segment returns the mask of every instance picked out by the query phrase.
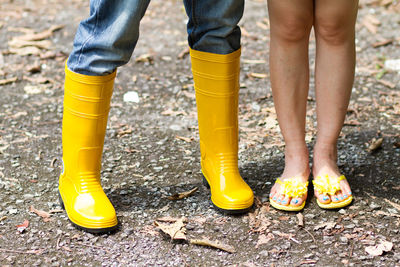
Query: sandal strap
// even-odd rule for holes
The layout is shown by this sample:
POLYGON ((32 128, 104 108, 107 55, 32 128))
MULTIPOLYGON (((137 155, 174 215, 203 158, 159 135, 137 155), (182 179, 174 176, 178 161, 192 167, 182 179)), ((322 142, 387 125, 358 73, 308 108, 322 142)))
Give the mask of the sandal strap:
POLYGON ((308 181, 306 182, 302 182, 297 179, 293 178, 294 179, 287 179, 283 181, 280 180, 280 178, 277 178, 275 182, 281 185, 280 189, 281 193, 282 194, 289 197, 300 197, 306 194, 307 192, 308 185, 308 181))
POLYGON ((345 180, 347 178, 343 175, 333 178, 328 175, 324 175, 326 176, 319 176, 312 180, 315 189, 321 194, 325 194, 334 195, 336 192, 341 190, 340 183, 340 181, 345 180))

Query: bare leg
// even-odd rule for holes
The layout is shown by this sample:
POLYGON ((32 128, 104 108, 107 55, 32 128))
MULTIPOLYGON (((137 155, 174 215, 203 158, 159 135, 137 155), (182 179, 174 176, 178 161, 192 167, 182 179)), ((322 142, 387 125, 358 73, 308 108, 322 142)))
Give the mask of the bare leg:
MULTIPOLYGON (((268 7, 271 26, 270 59, 270 68, 272 89, 274 101, 279 123, 285 142, 285 168, 280 180, 296 178, 303 182, 307 181, 310 173, 309 164, 309 156, 305 141, 305 126, 306 108, 309 85, 309 72, 308 53, 309 37, 313 21, 313 0, 268 0, 268 7)), ((281 184, 275 184, 271 190, 270 197, 275 201, 282 205, 289 205, 300 206, 307 197, 292 199, 281 194, 279 190, 281 184)))
MULTIPOLYGON (((316 87, 318 133, 317 134, 317 141, 314 150, 313 173, 314 177, 325 175, 332 177, 336 177, 340 176, 339 170, 337 166, 337 140, 343 125, 348 106, 354 78, 355 60, 355 24, 358 6, 358 0, 315 0, 315 6, 314 27, 316 39, 316 69, 315 73, 316 87)), ((321 203, 337 202, 342 200, 351 194, 350 186, 346 180, 340 181, 341 189, 336 195, 330 197, 321 195, 316 192, 314 193, 321 203)))

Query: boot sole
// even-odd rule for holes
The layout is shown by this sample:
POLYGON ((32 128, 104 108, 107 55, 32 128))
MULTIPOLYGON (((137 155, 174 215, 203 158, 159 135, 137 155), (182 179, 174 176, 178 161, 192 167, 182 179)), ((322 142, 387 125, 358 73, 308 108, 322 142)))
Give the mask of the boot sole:
MULTIPOLYGON (((83 231, 94 234, 103 234, 115 232, 119 227, 119 224, 116 225, 111 227, 103 228, 87 228, 79 225, 73 222, 72 222, 67 213, 68 218, 71 224, 76 228, 83 231)), ((63 210, 66 210, 65 207, 64 203, 60 194, 60 192, 58 192, 59 199, 60 205, 63 210)))
MULTIPOLYGON (((217 206, 211 201, 213 205, 214 209, 215 209, 220 212, 224 214, 231 215, 238 215, 246 213, 252 209, 253 205, 250 206, 250 207, 243 209, 223 209, 217 206)), ((203 184, 206 188, 210 189, 210 186, 208 182, 204 176, 203 174, 203 180, 202 178, 203 184)))

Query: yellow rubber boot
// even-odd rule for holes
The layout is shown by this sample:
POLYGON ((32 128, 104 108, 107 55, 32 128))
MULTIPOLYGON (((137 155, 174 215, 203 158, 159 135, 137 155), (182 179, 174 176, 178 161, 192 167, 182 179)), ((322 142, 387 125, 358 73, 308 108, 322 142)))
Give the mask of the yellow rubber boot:
POLYGON ((195 87, 198 116, 198 120, 200 139, 201 163, 202 172, 211 190, 211 199, 214 205, 219 209, 228 213, 243 213, 250 209, 254 201, 254 196, 252 190, 241 177, 238 168, 238 104, 240 61, 240 49, 230 54, 226 55, 216 54, 191 50, 192 69, 195 87))
POLYGON ((62 131, 63 159, 63 171, 59 179, 59 191, 62 203, 71 222, 79 228, 92 233, 104 233, 116 229, 118 224, 115 209, 102 189, 100 181, 101 160, 109 109, 113 88, 115 73, 105 76, 88 76, 75 73, 71 71, 66 67, 63 122, 62 131))

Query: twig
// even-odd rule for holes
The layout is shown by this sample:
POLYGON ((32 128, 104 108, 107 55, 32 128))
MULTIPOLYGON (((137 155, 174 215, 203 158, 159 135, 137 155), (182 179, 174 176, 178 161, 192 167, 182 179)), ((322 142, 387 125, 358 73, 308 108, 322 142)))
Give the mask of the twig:
POLYGON ((36 255, 44 253, 42 251, 42 250, 37 251, 33 250, 23 251, 19 250, 15 250, 5 249, 0 248, 1 253, 2 252, 5 252, 21 254, 36 254, 36 255))
POLYGON ((354 243, 353 241, 350 249, 349 256, 351 258, 353 254, 354 247, 354 243))
POLYGON ((57 241, 56 245, 56 249, 59 250, 61 248, 59 244, 62 236, 62 235, 61 233, 57 241))
POLYGON ((303 228, 312 238, 314 243, 316 243, 316 241, 313 235, 305 228, 303 228))

